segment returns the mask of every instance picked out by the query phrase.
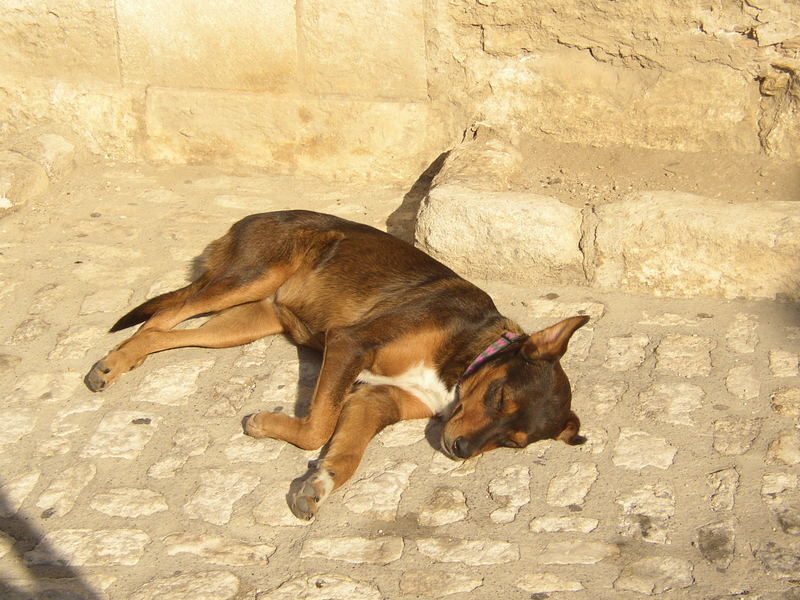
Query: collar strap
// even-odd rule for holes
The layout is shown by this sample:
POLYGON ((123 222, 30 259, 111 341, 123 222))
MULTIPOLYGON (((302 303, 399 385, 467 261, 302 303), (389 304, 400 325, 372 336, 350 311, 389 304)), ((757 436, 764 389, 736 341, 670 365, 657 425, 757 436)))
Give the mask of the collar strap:
POLYGON ((510 332, 506 331, 474 359, 464 372, 459 381, 462 381, 477 370, 487 362, 516 342, 528 337, 525 335, 516 335, 510 332))

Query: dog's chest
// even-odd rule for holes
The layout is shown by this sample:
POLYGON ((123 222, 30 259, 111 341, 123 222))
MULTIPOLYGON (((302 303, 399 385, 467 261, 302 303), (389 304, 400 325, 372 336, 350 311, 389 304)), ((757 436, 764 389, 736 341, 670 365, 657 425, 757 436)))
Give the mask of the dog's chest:
POLYGON ((394 376, 387 376, 375 374, 368 370, 362 371, 358 376, 358 381, 366 384, 379 385, 390 385, 395 386, 413 395, 419 400, 428 406, 434 414, 442 413, 449 407, 454 398, 454 390, 448 390, 434 369, 427 367, 422 363, 420 363, 401 374, 394 376))

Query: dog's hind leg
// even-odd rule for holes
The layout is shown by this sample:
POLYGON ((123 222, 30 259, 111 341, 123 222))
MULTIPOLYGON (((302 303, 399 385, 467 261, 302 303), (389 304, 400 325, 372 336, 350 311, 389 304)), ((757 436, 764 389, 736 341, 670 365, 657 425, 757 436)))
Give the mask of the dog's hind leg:
POLYGON ((297 490, 290 492, 289 504, 292 511, 298 518, 309 520, 315 516, 319 506, 331 492, 346 482, 355 471, 370 440, 385 427, 401 420, 432 417, 431 410, 413 396, 397 387, 386 385, 361 385, 348 395, 329 445, 322 458, 318 461, 310 474, 300 484, 297 490))

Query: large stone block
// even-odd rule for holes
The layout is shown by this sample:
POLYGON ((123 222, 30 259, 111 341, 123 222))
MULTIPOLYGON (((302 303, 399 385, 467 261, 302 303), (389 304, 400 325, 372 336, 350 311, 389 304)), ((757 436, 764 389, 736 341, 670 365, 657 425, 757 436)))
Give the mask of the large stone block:
POLYGON ((46 192, 49 186, 49 180, 46 172, 41 165, 17 152, 11 151, 0 151, 0 216, 21 206, 46 192))
POLYGON ((228 0, 201 3, 191 0, 164 2, 157 0, 117 0, 116 8, 119 21, 120 51, 123 77, 126 82, 145 83, 157 86, 282 91, 295 88, 297 75, 295 2, 288 0, 228 0))
POLYGON ((727 297, 775 297, 778 293, 800 298, 800 213, 795 202, 766 201, 744 204, 732 204, 722 200, 675 192, 644 192, 632 195, 623 201, 597 207, 598 223, 596 233, 596 284, 602 287, 646 292, 671 296, 713 295, 727 297))
POLYGON ((97 79, 109 82, 119 82, 119 72, 115 48, 117 44, 114 4, 113 0, 53 0, 33 2, 10 1, 0 3, 0 39, 4 40, 0 46, 0 73, 25 76, 52 77, 67 81, 79 81, 85 79, 97 79))
POLYGON ((367 102, 336 98, 152 88, 148 92, 146 113, 149 153, 151 158, 176 163, 207 163, 251 165, 282 173, 297 173, 333 179, 393 179, 415 177, 430 163, 440 145, 436 122, 428 103, 367 102), (419 130, 429 131, 429 136, 419 136, 419 130))
POLYGON ((534 283, 585 283, 582 254, 579 247, 581 240, 581 211, 550 197, 518 192, 495 192, 479 191, 453 185, 444 185, 433 188, 420 208, 415 238, 423 249, 464 275, 492 279, 510 279, 534 283))
POLYGON ((299 7, 299 33, 302 70, 307 91, 312 93, 353 95, 362 97, 407 100, 427 99, 425 31, 423 3, 404 0, 354 0, 343 3, 333 3, 322 0, 305 0, 299 7))

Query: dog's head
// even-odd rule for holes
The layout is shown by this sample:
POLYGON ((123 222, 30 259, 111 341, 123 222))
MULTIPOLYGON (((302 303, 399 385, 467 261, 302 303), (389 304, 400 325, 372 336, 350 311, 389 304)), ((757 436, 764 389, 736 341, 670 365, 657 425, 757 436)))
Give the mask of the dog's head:
POLYGON ((442 449, 453 458, 466 459, 498 447, 522 448, 533 442, 545 439, 557 439, 573 445, 583 443, 584 439, 578 435, 580 424, 578 417, 570 410, 571 394, 569 381, 559 362, 573 333, 590 319, 586 316, 575 316, 567 319, 534 334, 499 354, 461 382, 457 401, 443 430, 442 437, 442 449))

